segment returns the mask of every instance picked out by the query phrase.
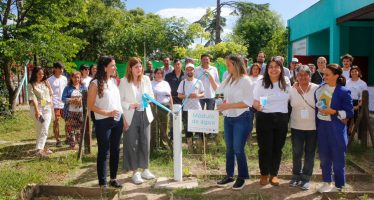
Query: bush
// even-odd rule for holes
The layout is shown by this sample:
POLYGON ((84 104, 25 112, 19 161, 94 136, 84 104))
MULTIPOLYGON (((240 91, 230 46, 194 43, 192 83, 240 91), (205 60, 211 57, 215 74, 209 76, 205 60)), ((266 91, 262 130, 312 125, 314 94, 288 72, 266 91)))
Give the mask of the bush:
POLYGON ((9 97, 5 82, 3 79, 1 82, 0 80, 0 117, 6 117, 11 116, 10 107, 8 100, 9 97))

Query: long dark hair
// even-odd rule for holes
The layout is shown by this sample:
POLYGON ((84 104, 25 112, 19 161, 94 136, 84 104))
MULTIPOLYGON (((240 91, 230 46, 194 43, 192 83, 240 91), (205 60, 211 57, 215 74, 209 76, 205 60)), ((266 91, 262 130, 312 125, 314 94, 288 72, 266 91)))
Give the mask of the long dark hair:
POLYGON ((272 90, 273 86, 273 82, 272 84, 268 71, 269 64, 273 62, 280 67, 281 71, 278 80, 278 85, 281 90, 286 90, 287 84, 285 80, 284 74, 284 70, 282 61, 276 57, 274 57, 267 63, 266 67, 263 80, 262 82, 262 86, 264 86, 266 90, 267 89, 270 87, 272 90))
MULTIPOLYGON (((44 70, 41 66, 37 66, 35 67, 34 67, 31 73, 31 74, 30 78, 29 83, 33 85, 35 82, 36 84, 37 78, 37 73, 42 70, 43 72, 44 70)), ((41 81, 41 82, 45 82, 47 78, 45 74, 44 75, 41 81)))
POLYGON ((111 56, 101 56, 98 61, 97 64, 97 72, 93 80, 95 80, 96 78, 98 85, 98 94, 99 98, 103 97, 104 83, 108 82, 107 81, 107 74, 105 70, 105 69, 109 64, 109 63, 113 61, 115 59, 111 56))
POLYGON ((334 75, 339 75, 338 79, 336 80, 336 84, 338 84, 344 86, 346 85, 346 79, 342 74, 343 72, 341 67, 337 64, 333 63, 334 64, 328 64, 326 68, 330 70, 334 75))

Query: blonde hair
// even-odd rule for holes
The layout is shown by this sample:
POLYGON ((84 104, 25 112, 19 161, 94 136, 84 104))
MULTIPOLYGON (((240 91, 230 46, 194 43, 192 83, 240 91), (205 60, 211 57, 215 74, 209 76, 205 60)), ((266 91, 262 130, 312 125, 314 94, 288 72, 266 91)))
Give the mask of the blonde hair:
POLYGON ((226 79, 224 84, 231 84, 235 82, 238 82, 241 77, 246 74, 246 69, 245 69, 243 60, 241 57, 234 55, 230 55, 226 57, 226 60, 229 60, 233 65, 234 66, 234 70, 233 74, 229 74, 231 75, 226 79))
MULTIPOLYGON (((130 84, 132 82, 134 81, 134 77, 132 73, 132 67, 139 63, 142 64, 141 59, 137 57, 131 57, 129 60, 126 70, 125 76, 130 84)), ((144 72, 144 68, 142 66, 142 72, 140 76, 138 77, 138 81, 142 81, 144 72)))

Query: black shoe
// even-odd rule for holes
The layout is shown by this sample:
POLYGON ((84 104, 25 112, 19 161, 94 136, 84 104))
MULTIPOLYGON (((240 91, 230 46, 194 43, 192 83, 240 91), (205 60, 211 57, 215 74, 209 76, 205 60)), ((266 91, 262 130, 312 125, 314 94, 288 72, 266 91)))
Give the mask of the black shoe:
POLYGON ((241 178, 237 178, 232 188, 234 190, 242 190, 240 189, 244 188, 245 184, 245 180, 241 178))
POLYGON ((60 140, 59 139, 56 143, 56 147, 62 147, 62 144, 60 140))
POLYGON ((110 186, 116 188, 122 188, 123 187, 122 184, 121 184, 116 180, 111 180, 109 183, 110 186))
POLYGON ((218 182, 217 181, 217 186, 220 187, 227 187, 230 183, 234 182, 234 179, 231 177, 226 176, 225 178, 218 182))

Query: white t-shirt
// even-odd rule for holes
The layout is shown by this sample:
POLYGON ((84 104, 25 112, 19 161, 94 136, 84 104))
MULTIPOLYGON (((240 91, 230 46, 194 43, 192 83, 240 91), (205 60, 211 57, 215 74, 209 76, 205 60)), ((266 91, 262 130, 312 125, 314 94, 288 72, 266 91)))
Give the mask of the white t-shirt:
POLYGON ((63 109, 64 105, 64 104, 62 101, 62 96, 64 88, 67 86, 67 79, 66 77, 62 75, 58 78, 53 75, 54 76, 52 76, 48 78, 48 82, 49 82, 53 92, 53 102, 54 108, 61 109, 63 109))
MULTIPOLYGON (((123 112, 120 100, 120 96, 119 91, 117 84, 116 79, 112 78, 106 82, 108 84, 104 84, 103 95, 103 97, 99 98, 98 94, 96 95, 95 106, 104 110, 109 111, 117 110, 118 111, 119 111, 121 115, 123 112)), ((93 113, 95 114, 95 119, 98 120, 108 118, 108 116, 101 115, 97 113, 93 113)), ((97 79, 95 79, 92 83, 96 85, 97 87, 97 79)))
POLYGON ((164 72, 163 78, 165 78, 166 75, 170 73, 174 70, 173 66, 169 65, 169 69, 167 70, 166 71, 164 66, 161 67, 161 68, 164 72))
MULTIPOLYGON (((186 97, 192 93, 196 93, 197 94, 202 93, 206 90, 205 89, 201 81, 194 78, 192 81, 190 81, 186 79, 180 82, 177 92, 179 93, 177 94, 182 94, 186 95, 186 97), (194 89, 191 88, 194 86, 194 89)), ((200 104, 199 99, 192 99, 190 97, 184 105, 183 109, 184 111, 191 110, 200 110, 202 109, 200 104)))
MULTIPOLYGON (((334 86, 332 87, 327 84, 326 84, 317 89, 315 94, 317 100, 316 105, 321 103, 318 102, 324 102, 324 104, 326 107, 330 107, 333 94, 336 87, 334 86)), ((320 120, 331 121, 331 116, 326 114, 323 114, 319 112, 318 111, 317 116, 320 120)))
POLYGON ((273 88, 270 87, 266 89, 265 88, 262 84, 262 79, 258 80, 258 81, 255 86, 254 93, 254 99, 258 101, 260 101, 260 97, 265 98, 267 98, 267 105, 263 106, 262 112, 267 113, 276 113, 274 112, 288 113, 288 101, 290 97, 290 92, 291 88, 290 85, 290 80, 286 77, 285 76, 286 83, 287 85, 284 91, 279 88, 278 82, 273 83, 273 88))
MULTIPOLYGON (((204 99, 205 98, 215 98, 215 89, 214 91, 210 83, 209 78, 205 75, 203 75, 200 80, 203 84, 205 91, 204 99)), ((218 72, 216 68, 211 66, 209 66, 208 70, 210 74, 214 79, 217 84, 220 84, 218 72)), ((205 71, 201 66, 195 69, 195 78, 199 78, 203 72, 204 74, 205 72, 205 71)))
POLYGON ((350 69, 352 68, 350 68, 346 71, 345 72, 344 68, 342 68, 343 73, 342 74, 346 79, 347 80, 351 79, 350 78, 350 69))
MULTIPOLYGON (((83 108, 82 106, 72 105, 74 104, 69 104, 69 111, 74 112, 83 112, 83 108)), ((75 89, 72 93, 70 98, 72 99, 75 98, 81 98, 82 96, 82 95, 79 89, 75 89)))
POLYGON ((263 75, 259 74, 261 75, 259 75, 256 77, 254 77, 250 75, 249 77, 254 84, 258 82, 257 81, 263 78, 263 75))
POLYGON ((316 90, 319 86, 313 83, 310 83, 310 88, 308 92, 301 94, 298 92, 296 88, 292 88, 291 91, 291 104, 292 108, 291 117, 290 123, 292 128, 300 130, 316 130, 315 117, 315 103, 314 94, 316 90))
POLYGON ((351 92, 352 99, 357 100, 361 100, 362 96, 362 91, 367 90, 367 85, 363 80, 359 79, 356 81, 352 81, 354 80, 349 79, 346 84, 346 86, 351 92))
POLYGON ((229 117, 235 117, 239 116, 246 111, 250 110, 249 109, 253 104, 253 94, 254 84, 250 79, 248 76, 243 76, 237 81, 239 82, 234 82, 231 84, 227 82, 223 82, 220 86, 217 91, 220 93, 223 92, 225 100, 229 103, 237 103, 242 102, 249 106, 247 108, 235 109, 229 109, 223 112, 223 115, 229 117))
POLYGON ((82 76, 81 80, 82 78, 82 84, 83 82, 84 86, 86 86, 86 88, 89 88, 89 85, 92 79, 90 76, 85 77, 87 78, 83 78, 82 76))
POLYGON ((171 94, 171 90, 170 86, 168 82, 164 81, 163 80, 159 82, 154 80, 151 82, 153 91, 156 101, 157 101, 162 104, 167 105, 169 105, 171 94))

